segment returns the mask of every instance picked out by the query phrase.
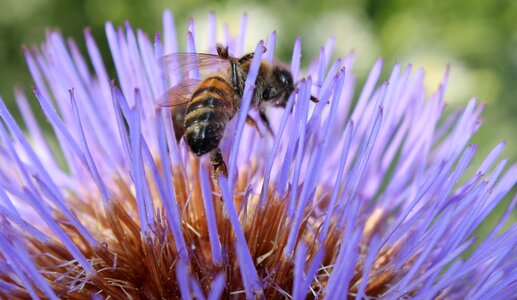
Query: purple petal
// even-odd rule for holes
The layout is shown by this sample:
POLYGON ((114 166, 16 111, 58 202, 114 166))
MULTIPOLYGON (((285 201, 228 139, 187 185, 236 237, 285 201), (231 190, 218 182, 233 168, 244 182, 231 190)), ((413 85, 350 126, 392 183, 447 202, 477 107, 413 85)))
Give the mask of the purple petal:
POLYGON ((221 245, 217 229, 217 225, 214 208, 213 202, 213 198, 211 194, 211 188, 209 180, 208 175, 205 169, 200 165, 200 171, 201 187, 203 195, 203 199, 208 227, 209 236, 213 261, 217 264, 222 263, 222 254, 221 245))

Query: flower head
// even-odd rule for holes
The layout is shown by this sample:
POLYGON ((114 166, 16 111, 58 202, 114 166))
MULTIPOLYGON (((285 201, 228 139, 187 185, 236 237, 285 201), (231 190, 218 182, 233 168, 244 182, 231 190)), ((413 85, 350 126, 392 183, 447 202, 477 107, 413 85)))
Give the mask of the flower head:
MULTIPOLYGON (((245 125, 250 106, 260 60, 273 60, 276 36, 274 31, 264 43, 259 41, 247 78, 240 111, 229 125, 221 146, 228 168, 228 177, 211 180, 208 158, 192 156, 184 142, 175 143, 171 109, 158 107, 154 102, 170 87, 182 80, 176 69, 163 66, 159 58, 178 49, 172 14, 165 12, 163 35, 157 34, 153 40, 126 24, 124 30, 107 23, 106 32, 117 76, 112 82, 90 31, 85 31, 88 59, 81 55, 73 40, 65 41, 59 33, 51 31, 42 47, 23 50, 36 87, 34 93, 53 130, 53 136, 43 135, 21 90, 15 96, 28 131, 26 135, 0 100, 0 217, 0 292, 10 298, 89 299, 94 297, 115 299, 228 298, 348 298, 508 298, 517 291, 517 228, 515 223, 502 233, 501 228, 517 203, 515 195, 507 211, 489 235, 477 242, 473 232, 510 191, 517 181, 517 165, 506 168, 507 160, 499 158, 505 143, 498 144, 471 176, 465 175, 477 148, 467 143, 479 126, 481 108, 473 98, 465 109, 444 116, 444 93, 448 76, 429 99, 423 86, 424 71, 395 65, 387 83, 378 84, 383 62, 377 60, 356 101, 354 95, 353 54, 331 61, 333 39, 323 48, 308 69, 308 76, 300 75, 301 41, 296 39, 290 68, 298 87, 284 109, 267 111, 275 134, 260 136, 254 128, 245 125), (312 93, 321 101, 315 104, 309 101, 312 93), (50 147, 54 137, 59 147, 50 147)), ((187 52, 214 51, 217 42, 215 16, 211 14, 208 50, 194 44, 194 22, 189 23, 187 52)), ((222 41, 234 56, 243 55, 246 15, 237 39, 226 34, 222 41)))

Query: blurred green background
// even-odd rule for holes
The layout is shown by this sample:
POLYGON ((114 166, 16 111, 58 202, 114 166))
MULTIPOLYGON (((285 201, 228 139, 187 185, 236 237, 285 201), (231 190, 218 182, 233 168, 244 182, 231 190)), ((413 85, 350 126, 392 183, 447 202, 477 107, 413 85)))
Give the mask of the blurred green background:
MULTIPOLYGON (((109 20, 120 26, 126 19, 149 34, 161 31, 162 13, 165 8, 170 8, 174 14, 180 39, 184 39, 188 18, 193 17, 197 25, 196 32, 201 41, 209 10, 216 11, 218 22, 227 22, 235 35, 243 11, 249 13, 248 50, 260 39, 264 39, 273 29, 278 31, 277 54, 281 60, 288 61, 292 45, 296 36, 301 35, 305 61, 315 55, 330 35, 336 38, 335 54, 342 56, 354 49, 357 55, 355 70, 361 84, 369 68, 379 56, 385 59, 385 81, 394 62, 409 63, 426 69, 426 83, 430 92, 435 90, 444 73, 447 64, 451 64, 451 76, 446 96, 450 108, 460 107, 474 96, 488 104, 483 116, 485 123, 472 142, 480 144, 478 163, 499 140, 508 141, 506 154, 513 163, 517 157, 517 144, 514 138, 517 127, 517 24, 517 0, 441 1, 414 1, 408 0, 386 1, 367 1, 351 0, 341 4, 328 0, 278 1, 246 2, 227 0, 208 3, 199 0, 189 1, 55 0, 0 0, 0 93, 13 110, 13 86, 20 86, 29 92, 32 82, 22 56, 20 45, 37 45, 43 41, 46 29, 59 29, 66 36, 75 38, 84 50, 83 29, 90 26, 105 57, 105 62, 111 62, 104 32, 104 23, 109 20)), ((113 67, 109 64, 111 77, 115 77, 113 67)))
POLYGON ((227 22, 235 33, 243 11, 249 13, 249 50, 260 39, 264 38, 275 28, 278 32, 278 56, 284 60, 288 60, 294 38, 298 35, 302 37, 305 64, 309 57, 315 56, 330 35, 336 38, 335 55, 344 55, 354 49, 357 54, 356 73, 362 79, 377 57, 385 58, 385 74, 389 71, 395 62, 411 63, 417 67, 425 67, 428 90, 433 91, 442 77, 447 64, 451 64, 451 80, 445 97, 452 108, 463 105, 473 96, 488 104, 484 114, 485 125, 476 136, 474 142, 481 144, 480 153, 486 153, 497 141, 504 140, 508 142, 508 154, 513 162, 517 157, 517 144, 512 138, 517 127, 517 66, 517 0, 439 1, 413 1, 409 0, 387 1, 362 1, 354 0, 339 4, 329 0, 317 1, 310 0, 296 1, 264 1, 257 3, 226 0, 208 3, 199 0, 185 1, 61 0, 0 0, 0 93, 13 108, 13 87, 17 85, 29 90, 32 83, 21 53, 21 44, 37 45, 43 41, 46 29, 59 29, 65 36, 74 38, 83 46, 83 28, 91 27, 108 63, 110 59, 104 33, 104 25, 109 19, 119 26, 128 19, 134 27, 140 27, 150 34, 161 30, 161 16, 165 7, 172 10, 178 26, 178 37, 182 38, 189 17, 194 17, 198 26, 198 34, 202 41, 202 31, 207 25, 207 13, 212 10, 216 12, 218 21, 227 22))

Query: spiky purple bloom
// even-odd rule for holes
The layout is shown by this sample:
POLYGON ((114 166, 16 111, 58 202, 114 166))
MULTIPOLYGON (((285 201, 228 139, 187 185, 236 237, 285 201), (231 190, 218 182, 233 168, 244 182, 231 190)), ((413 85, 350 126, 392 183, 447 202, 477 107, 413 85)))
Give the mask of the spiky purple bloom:
MULTIPOLYGON (((447 74, 435 94, 427 98, 423 83, 424 71, 395 65, 387 83, 378 83, 383 61, 376 62, 356 102, 354 96, 353 55, 331 61, 333 39, 328 42, 310 66, 307 77, 300 75, 301 40, 296 40, 291 63, 295 81, 300 80, 298 94, 291 96, 287 109, 268 112, 276 135, 261 137, 244 123, 260 59, 272 60, 277 34, 273 32, 266 41, 267 53, 256 52, 248 78, 241 111, 229 129, 223 148, 229 168, 229 179, 220 177, 220 187, 211 180, 206 158, 194 158, 183 143, 175 143, 170 110, 156 107, 155 100, 182 78, 159 63, 158 58, 178 50, 172 14, 164 13, 164 35, 157 34, 153 40, 126 24, 124 30, 107 23, 106 31, 118 78, 111 82, 90 31, 85 32, 87 49, 93 72, 73 41, 51 31, 41 48, 23 49, 35 84, 34 94, 54 131, 60 150, 50 147, 51 138, 43 134, 22 91, 15 95, 28 132, 24 133, 0 100, 0 149, 0 292, 4 298, 88 299, 93 298, 185 299, 254 298, 372 298, 508 299, 517 293, 517 224, 501 231, 517 200, 511 191, 517 180, 517 165, 506 167, 507 159, 499 159, 505 143, 498 144, 471 176, 465 175, 477 148, 467 143, 478 127, 482 108, 474 98, 463 110, 443 116, 447 74), (514 197, 500 221, 486 237, 476 243, 474 231, 494 208, 505 197, 514 197), (321 100, 316 106, 309 101, 311 92, 321 100)), ((194 23, 190 22, 186 51, 213 51, 217 40, 215 16, 211 15, 208 48, 194 44, 194 23)), ((227 32, 222 40, 236 57, 243 53, 247 17, 243 16, 240 34, 234 40, 227 32)))

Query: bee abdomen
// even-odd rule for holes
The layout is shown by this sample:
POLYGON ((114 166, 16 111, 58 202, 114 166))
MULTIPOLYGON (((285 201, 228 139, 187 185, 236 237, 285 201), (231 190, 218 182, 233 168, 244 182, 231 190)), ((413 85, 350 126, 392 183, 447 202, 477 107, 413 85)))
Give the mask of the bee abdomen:
POLYGON ((185 134, 185 140, 187 144, 190 148, 193 153, 198 156, 205 154, 217 148, 223 136, 225 127, 225 122, 220 122, 200 121, 195 123, 186 129, 185 134))
POLYGON ((233 90, 227 81, 220 77, 216 76, 207 79, 200 85, 192 95, 190 103, 187 112, 188 113, 200 107, 208 107, 221 108, 228 109, 233 108, 233 90))
POLYGON ((195 155, 199 156, 209 152, 217 148, 224 134, 225 126, 228 121, 231 117, 233 110, 232 100, 233 96, 233 91, 227 82, 223 79, 219 77, 212 77, 205 80, 197 89, 193 94, 185 116, 185 141, 195 155))
POLYGON ((192 100, 188 108, 187 113, 195 110, 201 107, 224 108, 228 108, 228 99, 229 95, 223 90, 216 87, 210 86, 208 87, 202 87, 195 92, 192 96, 192 100))

